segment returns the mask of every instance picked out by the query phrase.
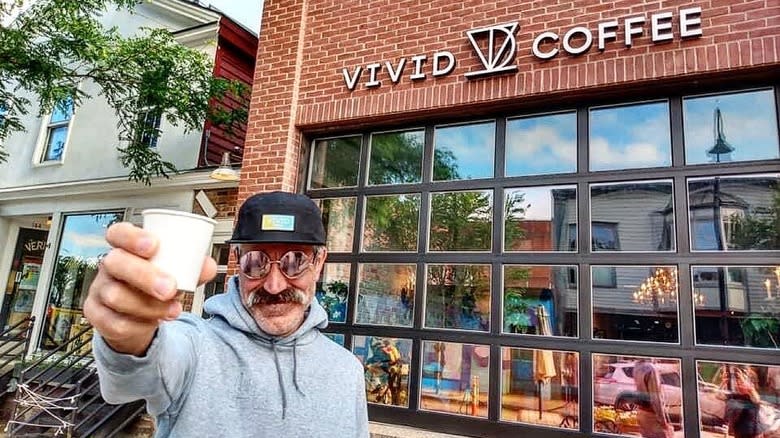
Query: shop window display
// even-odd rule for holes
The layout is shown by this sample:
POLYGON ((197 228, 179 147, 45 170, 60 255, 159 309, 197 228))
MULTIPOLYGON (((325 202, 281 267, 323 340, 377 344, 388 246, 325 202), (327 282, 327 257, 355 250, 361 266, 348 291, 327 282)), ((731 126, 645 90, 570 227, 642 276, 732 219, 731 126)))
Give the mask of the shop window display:
POLYGON ((576 240, 577 203, 576 186, 550 186, 548 187, 516 188, 506 190, 504 204, 504 251, 577 251, 576 240), (575 226, 573 230, 569 229, 571 225, 575 226))
POLYGON ((579 356, 577 352, 514 348, 502 348, 501 393, 501 421, 527 423, 569 429, 579 429, 579 356))
POLYGON ((364 369, 367 401, 373 403, 404 407, 408 407, 409 381, 409 368, 411 361, 412 340, 408 339, 370 336, 354 336, 353 341, 353 352, 363 365, 364 369))
POLYGON ((490 331, 490 302, 491 274, 489 265, 428 265, 426 275, 425 310, 425 327, 430 328, 458 329, 463 330, 490 331))
POLYGON ((481 345, 434 341, 422 341, 422 360, 420 400, 420 408, 424 410, 487 418, 488 391, 490 380, 489 366, 490 358, 490 348, 486 345, 481 345))
POLYGON ((419 183, 422 178, 422 159, 424 143, 424 130, 381 133, 372 133, 371 138, 368 177, 368 185, 419 183))
POLYGON ((575 266, 563 266, 535 265, 529 266, 505 265, 503 269, 503 294, 502 317, 504 333, 537 335, 542 336, 558 336, 577 337, 578 291, 575 266), (573 271, 576 278, 570 283, 569 275, 573 271))
POLYGON ((414 296, 415 292, 416 264, 361 264, 359 268, 358 287, 358 297, 356 317, 355 323, 390 326, 411 327, 413 319, 414 296))
POLYGON ((319 303, 326 311, 329 322, 342 323, 346 320, 350 280, 350 264, 346 263, 325 263, 320 279, 316 282, 316 289, 315 296, 319 303))

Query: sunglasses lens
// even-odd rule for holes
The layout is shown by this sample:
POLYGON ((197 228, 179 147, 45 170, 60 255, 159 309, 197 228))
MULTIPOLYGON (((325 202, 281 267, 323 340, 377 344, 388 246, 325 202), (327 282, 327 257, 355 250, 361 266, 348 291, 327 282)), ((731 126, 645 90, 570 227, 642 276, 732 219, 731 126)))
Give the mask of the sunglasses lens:
POLYGON ((307 255, 300 251, 289 251, 280 260, 280 267, 283 274, 289 278, 294 278, 300 276, 309 265, 309 259, 307 255))
POLYGON ((260 278, 266 276, 270 269, 270 259, 263 251, 249 251, 240 257, 240 267, 243 274, 251 278, 260 278))
POLYGON ((262 278, 269 274, 271 268, 271 264, 278 263, 281 273, 286 277, 292 279, 301 276, 310 265, 310 259, 307 254, 301 251, 290 251, 286 253, 277 261, 272 261, 268 255, 261 251, 249 251, 240 257, 239 262, 242 273, 250 278, 262 278))

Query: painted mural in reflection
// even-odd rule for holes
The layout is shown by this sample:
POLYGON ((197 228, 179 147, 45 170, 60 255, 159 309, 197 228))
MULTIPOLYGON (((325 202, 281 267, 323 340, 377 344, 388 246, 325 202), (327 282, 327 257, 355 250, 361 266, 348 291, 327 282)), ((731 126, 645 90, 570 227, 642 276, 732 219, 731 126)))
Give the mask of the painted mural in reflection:
POLYGON ((488 414, 488 406, 490 347, 486 345, 467 344, 435 341, 422 341, 422 360, 420 402, 420 409, 424 410, 486 418, 488 414))
POLYGON ((593 354, 593 428, 595 432, 615 434, 626 436, 636 436, 660 438, 672 438, 681 434, 683 421, 682 407, 683 401, 681 367, 679 359, 649 357, 593 354))
POLYGON ((413 323, 416 268, 416 264, 367 264, 359 264, 357 310, 355 318, 355 322, 360 324, 411 327, 413 323))
POLYGON ((698 403, 700 423, 700 432, 702 436, 715 436, 727 438, 776 438, 780 436, 780 366, 726 362, 697 361, 698 385, 698 403))
POLYGON ((579 353, 573 352, 532 349, 510 348, 503 347, 502 352, 501 393, 501 421, 527 423, 569 429, 578 429, 579 415, 579 353))
POLYGON ((315 296, 320 304, 326 311, 329 322, 343 323, 346 319, 350 279, 350 264, 346 263, 325 263, 320 279, 316 282, 316 289, 315 296))
POLYGON ((353 352, 363 364, 367 399, 369 403, 408 407, 409 379, 409 369, 411 361, 412 339, 369 336, 353 336, 353 352))

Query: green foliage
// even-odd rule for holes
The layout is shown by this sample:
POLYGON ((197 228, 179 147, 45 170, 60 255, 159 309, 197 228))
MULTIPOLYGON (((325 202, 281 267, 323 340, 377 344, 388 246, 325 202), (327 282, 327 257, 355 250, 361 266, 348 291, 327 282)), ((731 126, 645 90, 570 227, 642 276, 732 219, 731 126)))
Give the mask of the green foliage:
POLYGON ((755 314, 746 318, 741 321, 741 326, 745 340, 747 345, 757 347, 774 348, 778 348, 776 337, 780 332, 780 320, 773 315, 767 315, 755 314))
MULTIPOLYGON (((0 143, 12 133, 25 130, 19 118, 28 113, 32 101, 20 95, 26 90, 37 96, 40 118, 50 112, 61 102, 71 98, 76 108, 90 97, 81 85, 85 80, 95 85, 117 115, 119 134, 116 147, 120 151, 122 164, 130 169, 129 179, 149 184, 152 176, 166 176, 176 170, 172 163, 163 161, 157 152, 148 148, 141 139, 150 133, 143 123, 147 112, 164 117, 173 126, 181 125, 187 130, 200 130, 207 118, 230 129, 246 121, 248 89, 243 83, 213 77, 211 61, 200 51, 180 45, 166 29, 143 29, 139 35, 125 37, 115 28, 105 29, 99 21, 100 15, 110 6, 132 10, 141 0, 38 0, 9 27, 0 27, 0 101, 5 105, 5 113, 0 126, 0 143), (229 95, 243 103, 234 110, 219 103, 229 95)), ((0 14, 4 18, 19 8, 17 4, 4 4, 0 14)), ((7 152, 0 147, 0 162, 7 160, 7 152)))
POLYGON ((759 212, 753 211, 747 212, 743 215, 733 215, 734 230, 729 243, 733 245, 733 249, 746 250, 777 250, 780 246, 780 184, 776 184, 774 190, 771 207, 765 212, 759 212))

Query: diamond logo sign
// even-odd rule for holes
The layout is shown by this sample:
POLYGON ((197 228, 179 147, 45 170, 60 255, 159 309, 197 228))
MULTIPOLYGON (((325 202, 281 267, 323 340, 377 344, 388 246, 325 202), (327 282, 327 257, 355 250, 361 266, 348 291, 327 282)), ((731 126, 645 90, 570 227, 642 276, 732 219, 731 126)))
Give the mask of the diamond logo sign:
POLYGON ((514 61, 517 50, 517 46, 515 34, 518 28, 519 22, 514 22, 477 29, 467 31, 467 35, 484 68, 485 69, 464 74, 469 78, 486 75, 517 70, 517 66, 514 61))

